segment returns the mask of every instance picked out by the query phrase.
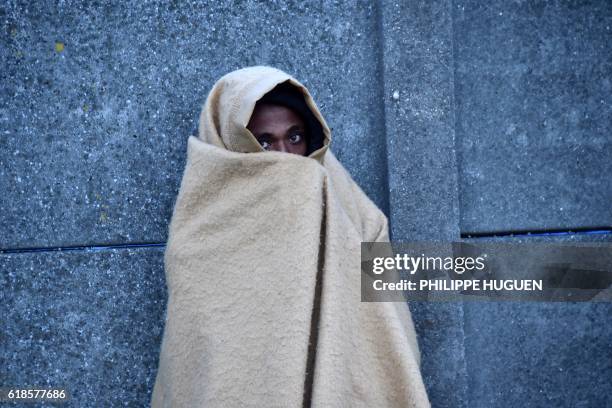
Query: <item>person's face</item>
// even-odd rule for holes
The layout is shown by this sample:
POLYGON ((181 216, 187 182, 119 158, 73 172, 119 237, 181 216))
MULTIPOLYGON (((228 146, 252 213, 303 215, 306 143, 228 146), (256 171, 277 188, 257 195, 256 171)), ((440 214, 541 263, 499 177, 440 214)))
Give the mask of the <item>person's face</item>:
POLYGON ((307 150, 306 131, 304 122, 299 115, 292 110, 283 106, 267 104, 257 104, 247 126, 247 127, 259 142, 265 150, 271 150, 296 154, 304 156, 307 150))

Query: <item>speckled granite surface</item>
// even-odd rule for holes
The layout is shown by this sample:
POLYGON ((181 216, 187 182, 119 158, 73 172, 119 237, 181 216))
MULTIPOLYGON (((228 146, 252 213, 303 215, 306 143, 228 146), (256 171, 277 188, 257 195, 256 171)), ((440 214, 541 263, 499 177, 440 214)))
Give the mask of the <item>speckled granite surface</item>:
MULTIPOLYGON (((166 293, 163 270, 163 243, 184 166, 187 136, 195 129, 200 107, 214 81, 225 72, 247 65, 270 64, 291 72, 309 87, 334 133, 333 150, 370 197, 390 215, 393 239, 458 239, 460 233, 551 228, 566 229, 612 226, 611 137, 610 2, 442 1, 393 2, 271 1, 191 2, 157 1, 123 4, 104 0, 97 2, 4 2, 0 7, 0 250, 42 249, 36 252, 0 253, 0 385, 67 385, 75 397, 68 406, 146 406, 153 384, 161 338, 166 293), (129 248, 129 243, 161 243, 157 247, 129 248), (57 252, 52 248, 78 246, 73 250, 57 252)), ((598 407, 611 405, 609 304, 411 303, 423 357, 423 373, 434 407, 598 407)), ((547 237, 551 240, 609 241, 612 234, 547 237)), ((536 240, 533 236, 505 240, 536 240)))
POLYGON ((612 59, 612 1, 577 2, 573 1, 458 1, 453 2, 456 108, 455 113, 461 184, 461 230, 467 232, 545 229, 612 226, 612 59))
MULTIPOLYGON (((453 76, 452 23, 449 2, 406 2, 384 1, 381 13, 384 44, 385 106, 389 168, 389 195, 392 239, 397 241, 420 240, 453 240, 459 237, 458 181, 455 144, 453 105, 453 76)), ((422 352, 422 373, 433 407, 460 407, 466 399, 468 375, 464 359, 463 312, 461 303, 433 303, 410 302, 422 352)))
POLYGON ((2 318, 2 330, 0 334, 0 379, 2 386, 65 387, 71 396, 67 406, 146 406, 154 383, 164 321, 166 295, 162 247, 95 251, 74 251, 4 254, 0 256, 0 314, 2 318))
POLYGON ((196 128, 200 110, 212 85, 222 74, 246 65, 268 64, 287 70, 308 86, 334 133, 333 149, 378 205, 386 209, 386 165, 374 5, 342 2, 271 2, 264 6, 251 1, 213 2, 61 2, 53 6, 46 2, 10 2, 0 5, 1 58, 0 129, 0 189, 5 197, 0 203, 0 247, 28 247, 110 242, 156 242, 165 240, 167 225, 184 166, 187 138, 196 128))

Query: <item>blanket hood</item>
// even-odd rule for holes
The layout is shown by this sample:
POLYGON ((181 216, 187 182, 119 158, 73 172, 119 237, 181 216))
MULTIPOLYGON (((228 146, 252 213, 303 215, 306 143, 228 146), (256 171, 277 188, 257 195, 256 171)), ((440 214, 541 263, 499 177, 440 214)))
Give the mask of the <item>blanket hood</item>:
POLYGON ((205 142, 234 152, 249 153, 266 152, 247 128, 248 123, 258 100, 278 85, 285 83, 291 84, 303 95, 305 103, 310 109, 315 119, 320 123, 323 136, 322 146, 310 153, 308 157, 312 158, 322 163, 331 142, 331 132, 326 122, 309 92, 305 86, 292 76, 278 69, 267 66, 254 66, 236 70, 225 75, 216 82, 209 93, 200 115, 198 137, 205 142))

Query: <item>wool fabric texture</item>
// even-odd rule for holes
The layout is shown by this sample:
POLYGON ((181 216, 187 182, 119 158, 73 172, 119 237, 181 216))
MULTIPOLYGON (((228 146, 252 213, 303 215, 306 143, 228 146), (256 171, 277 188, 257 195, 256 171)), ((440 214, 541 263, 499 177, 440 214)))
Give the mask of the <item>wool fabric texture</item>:
POLYGON ((165 325, 151 407, 430 407, 419 367, 420 358, 414 326, 406 303, 361 303, 360 242, 365 241, 389 241, 387 218, 354 181, 330 150, 331 132, 307 88, 292 76, 273 67, 257 66, 234 71, 220 78, 211 89, 201 112, 198 135, 188 138, 186 165, 172 215, 164 258, 168 299, 165 325), (246 127, 257 101, 282 82, 296 86, 323 129, 323 145, 306 156, 264 150, 246 127))

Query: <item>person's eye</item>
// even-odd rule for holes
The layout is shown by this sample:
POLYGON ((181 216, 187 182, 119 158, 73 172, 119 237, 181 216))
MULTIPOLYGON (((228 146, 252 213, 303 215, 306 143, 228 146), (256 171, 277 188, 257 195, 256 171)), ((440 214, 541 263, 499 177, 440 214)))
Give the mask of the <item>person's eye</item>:
POLYGON ((271 148, 271 144, 268 142, 264 140, 261 140, 259 141, 261 145, 264 150, 269 150, 271 148))
POLYGON ((296 134, 292 134, 289 139, 292 144, 296 144, 300 142, 303 138, 302 134, 298 133, 294 133, 296 134))

